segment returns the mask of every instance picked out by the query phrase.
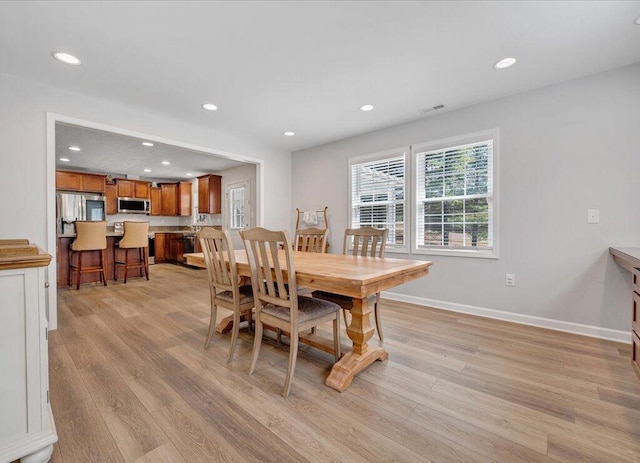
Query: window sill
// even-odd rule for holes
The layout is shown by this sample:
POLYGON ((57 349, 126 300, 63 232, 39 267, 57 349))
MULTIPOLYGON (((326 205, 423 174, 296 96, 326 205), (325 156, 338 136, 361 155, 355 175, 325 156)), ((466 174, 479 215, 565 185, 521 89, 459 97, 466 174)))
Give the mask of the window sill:
POLYGON ((413 250, 411 254, 416 255, 430 255, 454 257, 478 258, 483 259, 500 259, 496 250, 471 250, 449 249, 451 250, 443 249, 421 249, 417 250, 413 250))

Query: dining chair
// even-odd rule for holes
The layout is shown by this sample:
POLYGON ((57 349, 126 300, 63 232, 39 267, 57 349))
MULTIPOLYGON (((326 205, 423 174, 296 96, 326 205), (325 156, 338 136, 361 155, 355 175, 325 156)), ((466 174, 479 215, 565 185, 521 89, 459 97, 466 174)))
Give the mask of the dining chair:
POLYGON ((330 230, 311 227, 312 228, 305 228, 296 230, 295 243, 296 248, 295 250, 305 252, 326 253, 326 244, 328 232, 330 230))
POLYGON ((117 281, 118 273, 118 267, 124 267, 124 283, 127 283, 128 270, 137 268, 142 270, 147 280, 149 280, 149 273, 148 252, 149 240, 148 236, 149 228, 149 221, 124 221, 123 226, 124 233, 122 238, 116 245, 114 252, 114 280, 117 281), (138 254, 132 261, 130 255, 130 250, 137 250, 138 254), (117 252, 124 250, 124 260, 118 260, 122 253, 117 252))
POLYGON ((79 289, 82 273, 100 272, 100 278, 104 285, 107 286, 105 274, 105 251, 107 246, 106 233, 107 221, 75 221, 76 237, 70 246, 68 283, 71 287, 72 275, 72 271, 76 271, 77 275, 76 284, 76 289, 79 289), (99 251, 100 261, 99 265, 95 265, 83 266, 82 254, 90 251, 99 251), (76 263, 73 263, 73 255, 77 255, 76 263))
POLYGON ((253 291, 256 310, 255 319, 255 335, 252 360, 249 373, 252 374, 255 368, 261 347, 264 324, 288 332, 290 341, 288 369, 283 392, 285 399, 289 394, 297 357, 300 332, 322 324, 329 321, 333 321, 334 352, 336 361, 340 360, 340 307, 332 302, 298 295, 295 268, 290 240, 287 231, 273 231, 262 228, 255 228, 240 232, 247 254, 251 270, 253 291))
MULTIPOLYGON (((384 257, 388 233, 388 229, 378 229, 370 227, 363 227, 365 228, 350 229, 345 230, 343 245, 343 254, 348 255, 367 257, 384 257)), ((338 304, 343 310, 344 321, 347 325, 346 311, 353 309, 353 299, 349 297, 332 293, 321 291, 314 291, 312 294, 313 297, 334 302, 338 304)), ((384 341, 381 323, 381 318, 379 306, 380 294, 379 292, 375 294, 374 313, 377 332, 380 340, 384 341)))
POLYGON ((254 306, 253 290, 251 285, 240 285, 231 239, 228 231, 222 231, 208 226, 200 230, 197 235, 201 246, 206 266, 210 291, 210 319, 208 333, 203 348, 208 349, 216 326, 218 305, 233 312, 233 321, 231 343, 228 354, 227 363, 232 361, 239 333, 239 326, 241 317, 244 313, 251 328, 252 310, 254 306))

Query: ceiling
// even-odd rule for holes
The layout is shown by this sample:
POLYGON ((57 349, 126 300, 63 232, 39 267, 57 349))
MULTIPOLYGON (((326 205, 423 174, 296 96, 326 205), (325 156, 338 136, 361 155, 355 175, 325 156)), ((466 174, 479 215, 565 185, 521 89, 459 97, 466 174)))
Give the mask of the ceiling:
POLYGON ((151 111, 204 127, 220 130, 286 151, 293 151, 439 113, 420 111, 444 103, 446 111, 631 64, 640 61, 640 26, 633 23, 640 14, 639 1, 391 2, 344 1, 274 2, 52 2, 0 2, 0 64, 3 72, 151 111), (65 51, 82 59, 82 66, 63 65, 50 57, 53 51, 65 51), (496 71, 492 64, 509 55, 519 60, 508 70, 496 71), (218 111, 204 111, 199 105, 208 102, 218 105, 218 111), (362 104, 375 104, 373 112, 359 111, 362 104), (284 137, 285 130, 297 133, 292 137, 284 137))
POLYGON ((154 142, 152 148, 141 144, 147 140, 71 125, 56 123, 56 168, 104 173, 116 176, 134 176, 156 180, 186 180, 202 175, 216 172, 245 164, 224 157, 207 154, 170 145, 154 142), (81 151, 71 151, 68 147, 78 147, 81 151), (59 158, 66 158, 70 162, 62 162, 59 158), (169 162, 169 165, 162 165, 163 161, 169 162), (148 168, 152 172, 144 172, 148 168))

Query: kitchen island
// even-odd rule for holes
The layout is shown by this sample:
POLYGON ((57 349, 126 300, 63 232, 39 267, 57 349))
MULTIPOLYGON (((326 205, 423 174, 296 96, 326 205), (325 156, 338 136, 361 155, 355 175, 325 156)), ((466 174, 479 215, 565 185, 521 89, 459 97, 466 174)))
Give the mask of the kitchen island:
MULTIPOLYGON (((165 262, 179 264, 184 264, 185 238, 194 246, 188 252, 201 252, 196 238, 197 232, 190 228, 178 227, 159 227, 150 227, 150 241, 154 238, 153 252, 150 248, 150 256, 155 257, 155 263, 161 263, 165 262)), ((75 237, 75 233, 57 234, 57 251, 56 255, 57 273, 57 286, 67 286, 69 277, 69 248, 75 237)), ((123 233, 114 231, 112 227, 108 227, 107 235, 107 247, 105 253, 105 273, 108 281, 114 281, 114 261, 116 244, 123 238, 123 233)), ((83 257, 83 265, 99 265, 99 253, 86 252, 83 257)), ((81 283, 100 282, 100 273, 83 273, 81 283)), ((131 269, 129 275, 131 277, 143 277, 142 269, 131 269)), ((122 268, 119 269, 118 279, 125 277, 122 268)))

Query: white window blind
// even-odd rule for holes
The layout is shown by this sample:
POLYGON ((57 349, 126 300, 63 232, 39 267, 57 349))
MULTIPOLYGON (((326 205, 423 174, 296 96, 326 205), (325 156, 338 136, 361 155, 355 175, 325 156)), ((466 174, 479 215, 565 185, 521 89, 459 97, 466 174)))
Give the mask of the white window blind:
POLYGON ((405 247, 405 156, 403 155, 351 164, 351 228, 369 227, 389 229, 388 240, 388 246, 401 248, 405 247))
POLYGON ((493 168, 493 140, 485 140, 461 145, 424 151, 416 150, 417 199, 416 236, 417 250, 440 249, 478 251, 491 251, 494 245, 493 168))

